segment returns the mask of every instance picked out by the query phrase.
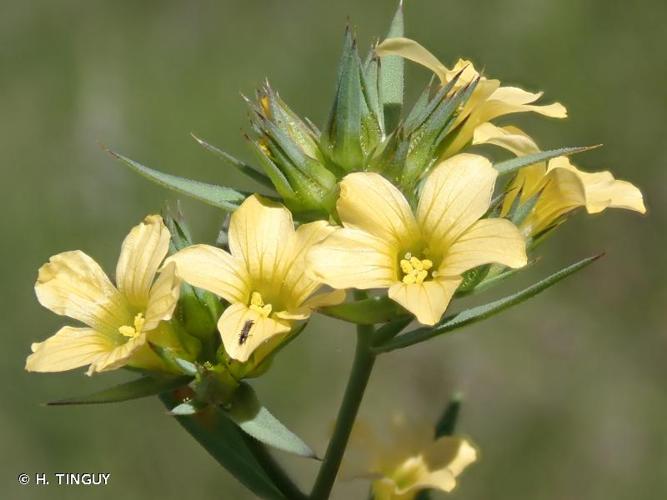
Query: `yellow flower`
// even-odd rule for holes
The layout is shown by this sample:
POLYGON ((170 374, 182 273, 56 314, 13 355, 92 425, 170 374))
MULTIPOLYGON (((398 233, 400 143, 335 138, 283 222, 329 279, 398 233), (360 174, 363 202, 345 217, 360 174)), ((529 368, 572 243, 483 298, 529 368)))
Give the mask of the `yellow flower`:
POLYGON ((343 226, 309 252, 309 267, 316 278, 337 289, 352 288, 364 289, 388 288, 389 297, 413 313, 421 324, 433 325, 440 319, 462 279, 461 275, 466 271, 486 263, 496 263, 516 268, 524 266, 527 260, 523 238, 517 228, 507 220, 495 218, 480 219, 489 209, 497 173, 485 157, 469 154, 460 154, 444 161, 433 170, 423 185, 415 215, 403 194, 387 180, 375 173, 352 173, 341 181, 337 210, 343 226))
POLYGON ((450 493, 457 485, 457 478, 466 468, 477 460, 477 450, 467 439, 451 436, 446 436, 432 440, 432 430, 422 426, 409 425, 403 418, 394 417, 390 431, 386 433, 391 438, 378 438, 376 433, 363 424, 356 424, 351 437, 352 462, 356 458, 359 463, 346 464, 351 473, 358 477, 369 477, 373 479, 372 487, 375 500, 413 500, 422 489, 435 489, 450 493), (359 469, 360 474, 354 474, 354 469, 359 469))
MULTIPOLYGON (((559 157, 552 160, 521 169, 507 189, 507 194, 503 202, 502 214, 508 213, 517 196, 522 204, 539 193, 539 197, 532 211, 520 226, 526 236, 534 236, 555 224, 563 216, 580 207, 584 207, 589 214, 596 214, 608 208, 621 208, 636 211, 643 214, 646 210, 641 193, 637 187, 626 181, 618 180, 608 171, 590 173, 582 171, 570 163, 568 157, 559 157)), ((518 156, 534 153, 540 151, 535 142, 522 131, 514 127, 497 127, 491 124, 486 124, 475 132, 474 144, 494 144, 509 150, 518 156)))
POLYGON ((86 327, 64 327, 45 341, 31 344, 33 353, 26 360, 26 371, 57 372, 90 365, 87 374, 115 369, 132 362, 135 356, 142 356, 141 349, 160 323, 170 319, 178 300, 180 285, 172 267, 168 267, 155 279, 157 270, 168 251, 170 234, 159 215, 151 215, 132 229, 124 241, 116 270, 116 288, 101 268, 91 257, 80 251, 65 252, 54 256, 40 269, 35 287, 37 298, 43 306, 60 315, 64 315, 84 323, 86 327))
MULTIPOLYGON (((534 112, 548 117, 563 118, 567 116, 566 108, 559 103, 544 105, 533 104, 542 96, 542 93, 531 93, 516 87, 501 86, 500 81, 481 77, 479 83, 468 101, 460 111, 453 128, 461 125, 455 135, 453 140, 446 148, 441 157, 446 158, 462 150, 471 140, 477 127, 494 119, 508 114, 524 112, 534 112)), ((470 61, 459 59, 453 68, 449 69, 425 48, 413 40, 405 38, 392 38, 384 41, 375 49, 378 56, 396 55, 425 66, 437 75, 442 85, 449 83, 457 74, 462 73, 452 90, 458 90, 480 76, 470 61)))
POLYGON ((294 321, 307 319, 315 307, 343 302, 345 294, 339 291, 312 296, 322 284, 305 275, 304 255, 312 245, 320 241, 334 230, 324 221, 303 224, 295 231, 291 213, 283 206, 253 195, 246 199, 231 217, 229 232, 230 253, 208 245, 194 245, 177 253, 165 262, 176 264, 176 274, 188 283, 219 295, 231 304, 221 316, 218 326, 226 352, 234 359, 245 363, 258 347, 275 336, 289 332, 294 321))

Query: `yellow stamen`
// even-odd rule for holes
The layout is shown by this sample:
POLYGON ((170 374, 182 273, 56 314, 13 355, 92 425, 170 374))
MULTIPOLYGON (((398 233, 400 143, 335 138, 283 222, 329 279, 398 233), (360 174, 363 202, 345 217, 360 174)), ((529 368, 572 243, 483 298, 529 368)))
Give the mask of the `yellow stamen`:
POLYGON ((118 328, 119 333, 126 337, 131 338, 129 339, 135 338, 141 334, 145 323, 145 319, 143 313, 138 313, 133 320, 133 326, 125 325, 118 328))
POLYGON ((267 317, 271 314, 272 310, 272 304, 265 304, 261 295, 259 292, 252 292, 251 297, 249 308, 254 311, 259 313, 262 317, 267 317))
POLYGON ((404 255, 405 258, 400 261, 399 264, 404 274, 402 281, 407 284, 421 284, 428 276, 428 270, 433 267, 433 262, 428 259, 420 259, 414 256, 409 252, 404 255))

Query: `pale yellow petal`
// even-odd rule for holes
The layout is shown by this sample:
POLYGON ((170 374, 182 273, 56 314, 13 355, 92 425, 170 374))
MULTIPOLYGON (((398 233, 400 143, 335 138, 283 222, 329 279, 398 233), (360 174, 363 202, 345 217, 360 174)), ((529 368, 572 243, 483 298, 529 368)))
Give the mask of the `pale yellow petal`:
POLYGON ((286 321, 278 321, 272 318, 265 318, 255 311, 251 310, 243 304, 233 304, 224 311, 218 323, 218 328, 220 332, 225 349, 229 356, 241 362, 247 361, 254 351, 262 344, 278 334, 290 332, 290 324, 286 321), (248 321, 253 321, 246 338, 242 340, 241 333, 248 321))
POLYGON ((310 223, 303 224, 297 228, 296 232, 291 234, 285 244, 289 246, 281 262, 282 268, 278 271, 283 278, 279 284, 279 292, 275 295, 287 298, 287 308, 299 308, 307 298, 321 286, 320 282, 314 279, 307 271, 306 256, 311 247, 322 241, 335 231, 335 227, 324 221, 318 221, 310 223))
POLYGON ((57 372, 69 370, 92 364, 106 353, 114 349, 115 345, 107 336, 90 328, 77 328, 65 326, 51 337, 42 342, 32 344, 31 348, 33 352, 27 359, 25 367, 26 371, 43 372, 57 372))
POLYGON ((165 260, 165 268, 172 263, 176 266, 175 272, 178 277, 192 285, 209 291, 221 297, 230 302, 247 302, 251 291, 249 287, 249 278, 243 261, 234 257, 222 249, 208 245, 199 245, 189 246, 165 260))
POLYGON ((406 247, 418 237, 418 231, 415 219, 408 202, 400 191, 380 174, 365 172, 358 172, 346 176, 340 184, 340 194, 337 204, 337 210, 343 225, 347 228, 361 230, 400 248, 406 247))
POLYGON ((419 323, 426 325, 433 325, 439 321, 447 308, 452 297, 462 280, 459 278, 440 278, 430 281, 426 281, 421 284, 406 284, 401 282, 393 285, 389 290, 388 295, 393 300, 415 315, 419 323))
POLYGON ((67 316, 82 322, 100 332, 116 332, 117 328, 126 323, 131 314, 124 298, 113 285, 98 264, 82 251, 71 251, 52 256, 48 263, 40 268, 35 286, 35 291, 40 304, 57 314, 67 316))
POLYGON ((375 51, 377 55, 381 57, 394 55, 399 56, 426 67, 436 74, 440 80, 442 84, 448 83, 449 70, 436 57, 420 44, 411 39, 400 37, 385 40, 376 47, 375 51))
POLYGON ((449 248, 438 270, 438 275, 455 277, 461 275, 466 271, 481 265, 494 263, 514 268, 519 268, 527 265, 527 260, 524 237, 516 226, 506 219, 493 218, 480 220, 475 223, 458 238, 449 248))
POLYGON ((609 171, 591 172, 585 172, 572 165, 568 158, 560 157, 550 161, 549 172, 559 168, 564 168, 576 174, 583 185, 585 190, 587 212, 591 214, 598 213, 610 207, 628 209, 642 213, 646 211, 641 193, 637 187, 626 181, 616 180, 609 171))
POLYGON ((176 267, 174 263, 170 263, 164 267, 159 276, 151 288, 148 303, 145 314, 144 331, 148 332, 156 328, 160 321, 170 320, 176 307, 178 301, 180 289, 180 281, 174 272, 176 267))
POLYGON ((278 282, 283 277, 278 273, 283 256, 289 245, 284 245, 294 232, 294 227, 290 211, 281 204, 271 202, 256 195, 247 198, 231 217, 229 232, 229 244, 231 253, 236 259, 243 260, 253 282, 278 282))
POLYGON ((303 303, 303 307, 311 310, 323 307, 337 305, 345 301, 346 295, 346 290, 333 290, 335 291, 315 294, 303 303))
POLYGON ((536 234, 548 228, 563 215, 575 209, 586 205, 586 195, 585 188, 580 177, 570 169, 562 168, 555 168, 546 175, 544 187, 532 211, 520 227, 525 234, 536 234))
POLYGON ((622 180, 616 180, 612 188, 611 195, 611 200, 610 207, 615 208, 620 208, 635 211, 644 214, 646 213, 646 209, 641 191, 635 186, 629 182, 622 180))
POLYGON ((381 288, 387 288, 397 281, 397 249, 392 247, 388 243, 362 231, 351 229, 338 229, 321 243, 312 247, 307 255, 308 272, 317 280, 337 289, 354 288, 362 289, 381 288))
POLYGON ((143 222, 133 228, 123 242, 116 270, 116 279, 118 287, 132 306, 142 309, 147 305, 151 287, 156 273, 162 261, 167 254, 169 246, 170 234, 159 215, 150 215, 145 218, 143 222))
POLYGON ((120 368, 128 364, 131 360, 134 354, 139 352, 146 343, 146 334, 141 334, 138 336, 128 340, 122 344, 116 346, 111 350, 103 354, 90 365, 87 375, 91 375, 98 372, 109 371, 120 368))
POLYGON ((483 112, 486 121, 506 114, 522 112, 534 112, 548 117, 557 118, 563 118, 567 117, 567 109, 561 104, 556 102, 548 105, 541 105, 531 104, 541 97, 543 93, 532 93, 516 87, 500 87, 491 95, 483 112))
MULTIPOLYGON (((489 209, 497 173, 488 160, 482 156, 470 154, 460 154, 446 160, 438 165, 425 182, 421 192, 417 214, 417 218, 427 241, 432 245, 446 247, 483 215, 489 209)), ((438 248, 431 248, 435 253, 438 248)))
POLYGON ((473 445, 465 439, 449 436, 445 436, 434 441, 424 453, 423 458, 429 473, 421 477, 414 485, 414 489, 418 490, 426 488, 438 489, 447 492, 452 491, 456 485, 456 479, 466 468, 477 460, 477 451, 473 445))

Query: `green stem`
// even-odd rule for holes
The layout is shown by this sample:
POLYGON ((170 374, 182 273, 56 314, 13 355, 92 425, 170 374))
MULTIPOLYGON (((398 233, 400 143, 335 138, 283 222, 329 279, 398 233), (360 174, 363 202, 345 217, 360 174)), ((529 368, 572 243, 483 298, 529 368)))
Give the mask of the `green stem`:
POLYGON ((365 390, 367 386, 374 363, 375 357, 370 348, 372 336, 374 332, 373 326, 357 325, 357 341, 354 361, 342 403, 338 413, 335 428, 310 496, 310 500, 324 500, 328 499, 336 478, 365 390))
POLYGON ((254 455, 265 471, 274 483, 287 498, 291 500, 305 500, 308 498, 299 488, 271 454, 265 445, 245 434, 244 438, 248 444, 254 455))

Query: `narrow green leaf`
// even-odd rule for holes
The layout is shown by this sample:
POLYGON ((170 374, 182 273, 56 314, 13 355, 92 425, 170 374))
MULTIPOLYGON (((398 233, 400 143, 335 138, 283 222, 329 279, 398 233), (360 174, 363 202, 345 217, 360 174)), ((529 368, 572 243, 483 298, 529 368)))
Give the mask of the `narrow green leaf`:
MULTIPOLYGON (((259 497, 274 500, 281 500, 285 498, 268 476, 257 459, 249 448, 239 428, 220 410, 214 407, 210 407, 198 414, 189 416, 176 416, 175 418, 206 450, 212 456, 240 482, 259 497)), ((182 402, 172 393, 165 393, 160 398, 168 409, 178 406, 182 402)))
POLYGON ((50 406, 71 405, 100 404, 120 402, 156 395, 188 384, 193 378, 185 375, 176 377, 172 376, 158 377, 146 376, 141 378, 125 383, 85 396, 60 400, 46 403, 50 406))
POLYGON ((145 166, 119 154, 107 149, 107 152, 114 158, 119 160, 136 172, 158 185, 193 198, 213 206, 229 211, 235 210, 245 198, 243 194, 233 189, 201 182, 161 172, 145 166))
MULTIPOLYGON (((405 63, 402 57, 396 56, 387 56, 382 59, 380 66, 379 82, 380 88, 380 98, 384 109, 385 131, 388 133, 394 130, 399 123, 403 105, 404 91, 404 69, 405 63)), ((404 27, 403 4, 401 0, 394 16, 387 34, 385 38, 394 38, 404 36, 404 27)))
POLYGON ((268 176, 265 175, 250 165, 237 159, 233 156, 201 139, 191 132, 191 136, 203 147, 210 152, 214 154, 230 165, 236 168, 244 174, 264 186, 273 189, 275 189, 273 184, 268 176))
POLYGON ((262 443, 284 451, 308 458, 316 458, 314 451, 297 436, 288 429, 261 404, 251 386, 245 383, 241 383, 229 405, 224 408, 226 413, 242 430, 262 443))
POLYGON ((545 290, 563 279, 587 266, 605 254, 600 254, 595 256, 582 260, 555 273, 543 280, 515 294, 484 305, 471 308, 445 318, 433 327, 424 327, 416 329, 399 336, 384 344, 373 349, 376 353, 387 352, 410 346, 490 317, 508 308, 519 304, 545 290))
POLYGON ((407 312, 398 304, 386 296, 376 296, 361 300, 332 306, 320 308, 319 312, 330 317, 357 324, 369 325, 386 322, 401 316, 407 315, 407 312))
POLYGON ((561 156, 566 156, 595 149, 602 145, 593 145, 595 146, 573 147, 555 149, 518 157, 495 164, 494 168, 498 171, 499 175, 504 175, 513 173, 524 167, 561 156))

